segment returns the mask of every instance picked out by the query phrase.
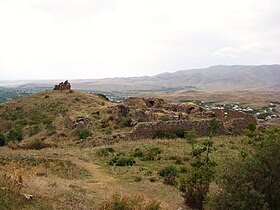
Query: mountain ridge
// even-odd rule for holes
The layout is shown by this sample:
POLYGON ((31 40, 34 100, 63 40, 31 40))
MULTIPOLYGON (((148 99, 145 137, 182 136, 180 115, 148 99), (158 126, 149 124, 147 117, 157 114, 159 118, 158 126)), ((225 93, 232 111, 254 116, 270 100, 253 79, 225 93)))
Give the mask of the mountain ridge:
MULTIPOLYGON (((185 86, 193 86, 200 90, 215 91, 219 91, 223 90, 226 91, 249 90, 276 90, 280 85, 280 64, 273 64, 271 65, 220 65, 197 69, 181 70, 174 72, 166 72, 151 76, 129 77, 121 77, 98 79, 79 79, 71 80, 74 89, 96 90, 101 91, 113 91, 146 90, 159 90, 165 88, 173 88, 185 86)), ((52 87, 58 80, 34 81, 30 80, 24 84, 22 80, 21 87, 25 85, 43 86, 47 86, 52 87)), ((7 81, 6 84, 0 81, 0 86, 7 86, 7 81)))

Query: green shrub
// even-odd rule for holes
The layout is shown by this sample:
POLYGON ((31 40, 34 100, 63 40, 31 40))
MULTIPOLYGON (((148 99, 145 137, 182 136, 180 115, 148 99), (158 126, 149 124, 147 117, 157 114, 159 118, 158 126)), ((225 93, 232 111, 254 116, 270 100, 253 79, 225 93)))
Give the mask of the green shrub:
POLYGON ((150 160, 155 160, 155 157, 159 154, 161 153, 161 148, 157 146, 150 146, 145 152, 145 154, 143 158, 143 160, 147 160, 152 161, 150 160))
POLYGON ((151 177, 149 178, 150 182, 156 182, 156 177, 151 177))
POLYGON ((144 155, 143 150, 142 152, 141 148, 137 147, 135 148, 134 148, 132 152, 132 156, 137 157, 143 157, 144 155))
POLYGON ((135 178, 134 176, 134 181, 137 182, 141 182, 142 181, 142 177, 138 176, 136 176, 135 178))
POLYGON ((152 175, 152 171, 149 170, 145 172, 145 176, 151 176, 152 175))
POLYGON ((280 184, 280 175, 279 171, 280 161, 280 129, 276 130, 268 130, 263 133, 262 144, 254 146, 254 151, 249 150, 244 151, 245 155, 241 155, 238 157, 230 159, 223 164, 217 174, 215 182, 219 188, 219 193, 214 193, 211 199, 212 209, 228 209, 229 205, 233 209, 280 209, 280 192, 279 188, 280 184))
POLYGON ((175 160, 175 164, 178 165, 183 164, 183 161, 179 158, 175 160))
POLYGON ((256 125, 252 123, 249 123, 247 127, 247 129, 249 129, 251 131, 255 131, 256 129, 256 125))
POLYGON ((0 135, 0 146, 4 146, 6 143, 7 139, 5 135, 1 134, 0 135))
POLYGON ((134 159, 130 157, 121 156, 117 156, 113 158, 112 158, 109 163, 110 165, 121 166, 131 166, 135 164, 135 160, 134 159))
POLYGON ((106 210, 134 210, 138 209, 145 210, 160 210, 162 209, 161 204, 162 203, 154 200, 152 200, 147 202, 144 198, 143 196, 138 195, 134 195, 130 196, 117 193, 116 193, 110 198, 108 198, 102 201, 100 205, 99 209, 106 210))
POLYGON ((79 133, 79 138, 81 139, 85 139, 90 136, 91 136, 91 133, 88 128, 84 128, 80 130, 79 133))
POLYGON ((105 134, 106 135, 111 135, 112 133, 112 129, 109 127, 105 127, 107 128, 103 128, 102 130, 105 134))
POLYGON ((39 150, 45 148, 46 146, 42 140, 40 139, 35 139, 33 140, 27 144, 26 144, 24 148, 27 149, 32 149, 39 150))
POLYGON ((198 159, 198 160, 195 161, 191 163, 192 168, 189 173, 186 180, 187 187, 184 196, 186 205, 194 209, 203 209, 203 203, 207 195, 209 188, 210 183, 214 177, 215 173, 215 169, 216 163, 211 161, 205 162, 198 159))
POLYGON ((163 183, 169 185, 173 185, 171 186, 177 185, 176 176, 172 174, 168 174, 168 175, 164 177, 164 179, 163 183))
POLYGON ((29 131, 29 135, 30 137, 39 133, 40 131, 40 130, 39 126, 33 126, 31 127, 30 127, 29 131))
POLYGON ((8 140, 13 141, 21 141, 23 138, 23 133, 22 128, 15 128, 17 129, 10 130, 7 136, 8 140))
POLYGON ((198 184, 190 186, 188 186, 185 192, 184 196, 186 205, 193 209, 204 209, 203 207, 203 203, 208 191, 209 185, 209 183, 205 183, 207 184, 198 184))
POLYGON ((185 166, 181 166, 180 169, 180 173, 187 173, 188 172, 188 168, 185 166))
POLYGON ((185 193, 186 191, 186 184, 184 183, 180 183, 179 190, 181 192, 185 193))
POLYGON ((101 157, 105 157, 109 155, 109 153, 113 153, 116 151, 111 147, 107 147, 109 148, 100 148, 96 151, 96 155, 101 157))
POLYGON ((176 176, 177 175, 177 171, 176 167, 172 165, 167 165, 169 166, 166 166, 159 170, 158 174, 163 177, 170 176, 168 175, 172 175, 176 176))

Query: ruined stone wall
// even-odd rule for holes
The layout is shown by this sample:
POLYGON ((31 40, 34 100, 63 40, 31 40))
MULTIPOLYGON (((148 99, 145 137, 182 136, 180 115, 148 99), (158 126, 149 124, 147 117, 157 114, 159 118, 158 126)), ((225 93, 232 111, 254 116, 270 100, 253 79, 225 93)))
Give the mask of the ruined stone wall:
POLYGON ((225 120, 225 117, 224 110, 220 109, 215 109, 211 110, 214 112, 215 117, 221 120, 225 120))
POLYGON ((71 85, 68 81, 67 79, 65 82, 62 82, 57 85, 55 85, 54 90, 70 90, 71 89, 71 85))
MULTIPOLYGON (((107 144, 111 144, 120 140, 124 140, 152 138, 161 132, 187 131, 194 130, 197 134, 201 136, 205 136, 209 135, 209 130, 210 120, 200 120, 196 121, 182 120, 175 120, 173 121, 167 121, 145 122, 139 123, 134 127, 133 131, 129 133, 117 134, 99 137, 93 140, 92 144, 95 146, 107 144)), ((218 135, 241 134, 243 133, 244 129, 246 129, 249 123, 243 118, 234 118, 226 122, 220 121, 218 123, 218 135)))
MULTIPOLYGON (((129 138, 135 139, 146 138, 150 138, 161 132, 167 132, 187 130, 195 130, 198 135, 205 136, 209 134, 209 127, 210 121, 208 120, 193 121, 185 120, 175 120, 173 121, 166 121, 148 122, 140 123, 136 125, 133 131, 129 134, 129 138)), ((218 134, 223 135, 228 133, 223 123, 219 121, 218 128, 218 134)))
POLYGON ((238 135, 243 133, 244 129, 246 129, 249 123, 245 120, 243 119, 245 118, 233 118, 235 119, 228 120, 228 121, 224 123, 227 130, 232 134, 238 135))
POLYGON ((226 116, 225 119, 227 121, 229 121, 234 119, 243 118, 248 124, 250 123, 254 123, 252 124, 258 125, 258 121, 256 117, 254 115, 248 114, 243 112, 230 110, 231 111, 228 111, 226 116))

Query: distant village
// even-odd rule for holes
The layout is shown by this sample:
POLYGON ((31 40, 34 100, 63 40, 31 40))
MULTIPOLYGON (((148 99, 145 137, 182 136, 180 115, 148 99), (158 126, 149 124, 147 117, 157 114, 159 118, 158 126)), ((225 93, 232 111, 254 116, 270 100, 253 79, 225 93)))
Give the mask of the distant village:
POLYGON ((280 102, 276 101, 277 102, 270 102, 269 105, 260 109, 254 109, 250 107, 249 106, 245 107, 239 102, 238 102, 231 104, 216 104, 212 102, 213 103, 206 103, 205 101, 201 101, 197 102, 196 100, 196 104, 202 106, 208 110, 218 109, 222 109, 226 111, 225 112, 229 110, 242 111, 242 112, 254 114, 259 120, 260 121, 266 121, 271 119, 280 118, 279 107, 278 109, 277 105, 280 106, 280 102))

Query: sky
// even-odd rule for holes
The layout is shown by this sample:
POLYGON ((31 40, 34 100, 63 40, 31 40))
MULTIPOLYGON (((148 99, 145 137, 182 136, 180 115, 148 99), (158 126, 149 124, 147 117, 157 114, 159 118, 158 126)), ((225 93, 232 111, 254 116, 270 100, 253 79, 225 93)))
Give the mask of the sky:
POLYGON ((280 0, 133 0, 0 0, 0 80, 51 79, 81 79, 151 75, 167 72, 218 65, 241 65, 280 64, 280 0))

